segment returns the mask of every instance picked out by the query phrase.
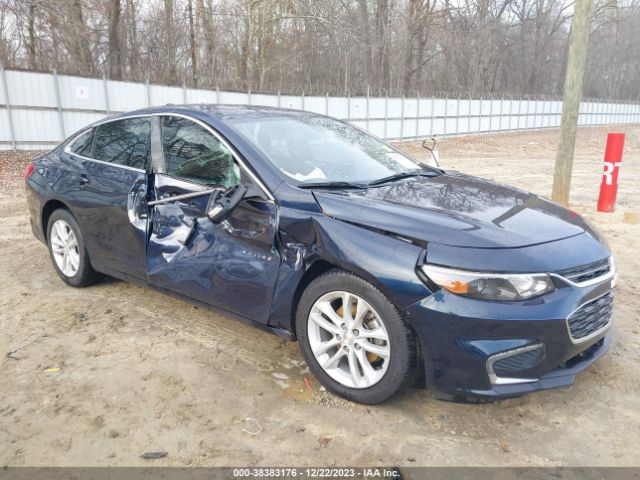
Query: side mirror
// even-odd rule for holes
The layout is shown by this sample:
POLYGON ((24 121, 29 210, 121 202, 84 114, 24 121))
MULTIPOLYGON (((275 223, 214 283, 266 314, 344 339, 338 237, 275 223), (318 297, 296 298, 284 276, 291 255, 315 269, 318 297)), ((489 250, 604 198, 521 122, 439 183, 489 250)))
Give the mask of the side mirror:
POLYGON ((207 207, 207 217, 214 223, 219 223, 225 220, 232 212, 246 195, 248 188, 244 185, 237 185, 222 191, 217 190, 211 194, 207 207))
POLYGON ((427 149, 431 154, 431 159, 428 163, 430 166, 439 167, 439 160, 438 153, 436 147, 437 141, 435 137, 431 137, 423 140, 422 144, 423 148, 427 149))
POLYGON ((435 150, 437 142, 436 138, 435 137, 431 137, 423 140, 422 144, 423 148, 424 148, 431 151, 435 150))

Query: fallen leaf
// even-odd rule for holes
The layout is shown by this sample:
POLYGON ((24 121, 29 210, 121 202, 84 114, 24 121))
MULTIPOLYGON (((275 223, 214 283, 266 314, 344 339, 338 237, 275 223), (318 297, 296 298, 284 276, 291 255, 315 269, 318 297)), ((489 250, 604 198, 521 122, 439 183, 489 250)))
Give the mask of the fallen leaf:
POLYGON ((498 445, 500 449, 503 453, 509 453, 511 452, 511 448, 510 444, 503 440, 498 442, 498 445))
POLYGON ((330 437, 322 436, 324 437, 319 437, 317 441, 323 447, 327 447, 331 440, 331 438, 330 437))

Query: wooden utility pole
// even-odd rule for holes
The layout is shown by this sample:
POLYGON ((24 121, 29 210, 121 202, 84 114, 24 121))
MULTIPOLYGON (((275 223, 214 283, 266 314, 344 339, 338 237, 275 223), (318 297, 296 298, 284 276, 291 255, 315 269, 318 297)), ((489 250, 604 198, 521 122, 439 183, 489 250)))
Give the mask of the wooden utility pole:
POLYGON ((586 55, 592 4, 592 0, 576 0, 574 13, 571 24, 569 43, 569 49, 563 96, 563 107, 560 130, 560 136, 556 159, 552 196, 553 200, 564 205, 568 205, 578 117, 582 93, 582 80, 586 55))
POLYGON ((188 0, 188 4, 189 30, 190 46, 191 58, 192 76, 193 86, 196 87, 198 86, 197 75, 197 67, 196 44, 194 22, 194 18, 193 5, 192 0, 188 0))

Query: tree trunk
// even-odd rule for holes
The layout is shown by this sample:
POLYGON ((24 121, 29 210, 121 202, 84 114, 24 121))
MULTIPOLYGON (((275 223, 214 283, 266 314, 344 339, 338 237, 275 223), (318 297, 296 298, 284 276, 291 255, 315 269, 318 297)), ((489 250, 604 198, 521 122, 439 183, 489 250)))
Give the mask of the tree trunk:
POLYGON ((364 44, 365 54, 365 68, 364 75, 366 84, 370 86, 372 79, 372 45, 369 15, 367 0, 358 0, 358 4, 360 12, 365 45, 364 44))
POLYGON ((252 62, 253 31, 252 14, 252 4, 250 0, 245 2, 244 17, 244 28, 242 40, 241 52, 239 62, 239 79, 245 89, 250 89, 251 87, 250 73, 249 69, 252 62))
POLYGON ((124 42, 128 49, 126 57, 129 67, 130 75, 134 80, 141 80, 139 65, 140 61, 139 56, 139 46, 137 26, 137 15, 134 2, 129 0, 127 4, 129 8, 127 13, 128 19, 127 25, 128 27, 128 41, 124 42))
POLYGON ((196 45, 193 8, 192 0, 188 0, 189 31, 192 74, 192 79, 194 87, 197 87, 198 82, 197 77, 197 68, 196 45))
POLYGON ((390 87, 390 77, 388 51, 389 9, 389 0, 378 0, 376 15, 376 25, 378 46, 377 57, 377 75, 379 82, 379 91, 386 90, 388 94, 390 87))
POLYGON ((166 65, 167 78, 166 79, 169 83, 174 84, 177 80, 177 75, 176 54, 177 46, 175 43, 176 34, 175 36, 174 13, 174 0, 164 0, 164 25, 166 65))
POLYGON ((404 58, 404 72, 403 89, 405 94, 410 91, 412 78, 415 72, 414 66, 414 54, 416 35, 417 37, 420 26, 418 24, 419 20, 420 0, 409 0, 406 25, 406 36, 404 58))
POLYGON ((75 33, 73 42, 75 53, 75 59, 77 63, 77 69, 79 73, 90 74, 94 73, 94 66, 90 49, 91 41, 83 15, 81 0, 72 0, 67 3, 70 10, 71 29, 75 33))
POLYGON ((36 69, 36 46, 35 23, 35 4, 30 2, 28 9, 28 28, 29 42, 27 47, 28 51, 28 55, 29 67, 32 69, 36 69))
POLYGON ((108 50, 109 49, 108 57, 109 61, 109 72, 110 78, 117 80, 122 79, 122 57, 120 35, 121 0, 112 0, 109 15, 108 50))

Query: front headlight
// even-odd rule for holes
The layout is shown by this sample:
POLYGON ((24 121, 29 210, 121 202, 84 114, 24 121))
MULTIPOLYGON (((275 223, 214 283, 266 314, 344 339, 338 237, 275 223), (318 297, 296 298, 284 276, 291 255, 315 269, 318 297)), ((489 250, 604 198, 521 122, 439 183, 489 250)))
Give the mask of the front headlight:
POLYGON ((554 284, 548 274, 505 274, 472 272, 429 265, 423 265, 421 269, 431 281, 452 293, 464 296, 488 300, 511 301, 525 300, 541 295, 554 289, 554 284))

